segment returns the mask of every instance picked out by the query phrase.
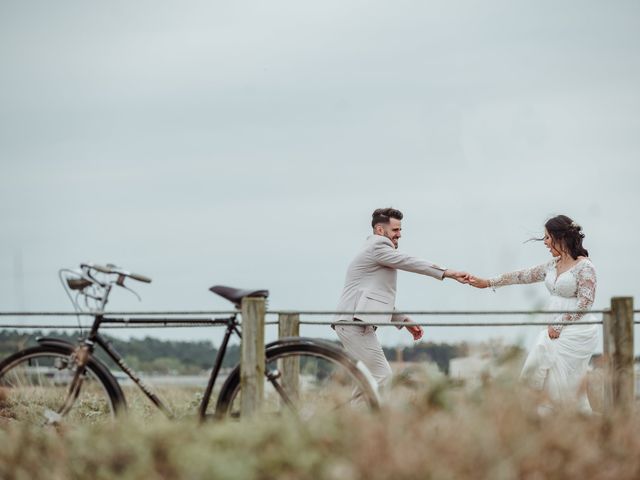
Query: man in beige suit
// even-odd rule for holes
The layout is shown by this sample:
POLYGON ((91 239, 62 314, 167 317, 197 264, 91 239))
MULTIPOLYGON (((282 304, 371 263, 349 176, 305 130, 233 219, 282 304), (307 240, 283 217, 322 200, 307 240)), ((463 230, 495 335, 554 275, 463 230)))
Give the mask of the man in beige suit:
MULTIPOLYGON (((395 303, 397 276, 398 269, 429 276, 437 279, 452 278, 461 283, 468 283, 469 274, 440 267, 429 262, 402 253, 397 250, 401 232, 402 212, 391 208, 376 209, 372 215, 373 236, 368 237, 363 247, 348 267, 344 288, 337 308, 338 312, 355 312, 338 314, 335 319, 336 323, 334 327, 344 347, 348 352, 367 366, 380 387, 384 386, 391 377, 391 369, 376 335, 376 327, 369 325, 358 326, 340 325, 339 321, 358 321, 375 323, 390 322, 412 322, 408 316, 400 314, 373 314, 373 312, 393 312, 395 303)), ((415 340, 419 340, 423 334, 423 329, 419 326, 406 326, 415 340)))

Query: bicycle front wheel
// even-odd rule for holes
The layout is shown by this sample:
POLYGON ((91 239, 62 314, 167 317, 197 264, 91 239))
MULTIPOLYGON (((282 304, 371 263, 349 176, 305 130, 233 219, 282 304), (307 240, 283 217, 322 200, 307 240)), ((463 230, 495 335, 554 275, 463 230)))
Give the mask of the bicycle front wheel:
MULTIPOLYGON (((268 413, 291 413, 304 420, 339 410, 356 408, 374 410, 379 407, 379 400, 375 383, 364 366, 338 347, 325 341, 300 338, 279 344, 267 349, 265 364, 265 383, 264 400, 261 412, 268 413)), ((240 417, 242 399, 239 365, 230 374, 221 390, 216 407, 216 417, 240 417)))
POLYGON ((104 369, 91 358, 82 373, 78 374, 72 348, 46 345, 28 348, 12 355, 0 363, 0 420, 8 422, 14 421, 38 425, 57 424, 63 420, 67 422, 94 423, 113 418, 120 408, 124 407, 124 399, 118 394, 119 390, 113 379, 104 369))

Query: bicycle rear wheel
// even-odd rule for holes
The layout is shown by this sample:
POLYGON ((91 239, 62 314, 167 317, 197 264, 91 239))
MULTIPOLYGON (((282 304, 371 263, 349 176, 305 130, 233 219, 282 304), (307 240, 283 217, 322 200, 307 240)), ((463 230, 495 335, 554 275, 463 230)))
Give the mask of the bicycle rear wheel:
MULTIPOLYGON (((301 338, 274 345, 267 349, 265 371, 266 376, 264 398, 262 412, 280 414, 289 412, 304 420, 339 410, 356 408, 373 410, 379 408, 379 400, 375 383, 364 366, 338 347, 327 342, 301 338)), ((240 379, 240 366, 232 371, 222 388, 216 406, 216 417, 239 417, 242 398, 240 379)))
POLYGON ((55 424, 60 423, 64 417, 64 422, 95 423, 113 418, 125 405, 121 391, 106 368, 91 358, 82 373, 76 376, 78 366, 73 357, 73 348, 60 346, 45 345, 25 349, 9 357, 0 363, 0 420, 8 422, 15 421, 38 425, 55 424))

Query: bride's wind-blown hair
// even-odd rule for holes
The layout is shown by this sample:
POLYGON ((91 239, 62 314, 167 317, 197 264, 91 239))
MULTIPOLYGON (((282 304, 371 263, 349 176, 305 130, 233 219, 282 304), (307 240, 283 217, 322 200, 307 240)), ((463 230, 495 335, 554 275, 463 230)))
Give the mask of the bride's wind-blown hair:
MULTIPOLYGON (((581 256, 588 257, 588 251, 584 248, 582 243, 585 236, 582 232, 582 227, 566 215, 558 215, 549 219, 545 224, 545 228, 553 240, 555 245, 565 246, 568 253, 574 260, 581 256)), ((544 238, 537 238, 534 240, 542 241, 544 238)))

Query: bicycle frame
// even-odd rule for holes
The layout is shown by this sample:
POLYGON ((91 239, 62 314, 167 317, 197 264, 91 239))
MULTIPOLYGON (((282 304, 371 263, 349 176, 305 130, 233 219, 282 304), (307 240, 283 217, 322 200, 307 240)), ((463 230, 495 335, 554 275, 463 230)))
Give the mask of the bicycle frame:
MULTIPOLYGON (((100 325, 107 324, 136 323, 153 324, 164 324, 164 320, 152 319, 122 319, 106 317, 102 313, 94 315, 94 320, 88 335, 81 340, 75 354, 75 360, 78 366, 74 379, 70 385, 67 398, 63 409, 63 413, 69 410, 77 397, 82 386, 84 369, 89 359, 93 355, 96 345, 102 348, 106 353, 133 382, 137 385, 147 398, 169 418, 174 418, 173 413, 161 399, 124 360, 107 339, 99 333, 100 325)), ((225 335, 218 351, 198 410, 200 419, 204 420, 212 392, 224 359, 230 338, 234 332, 241 339, 242 337, 237 320, 237 312, 230 317, 215 319, 209 325, 226 325, 225 335)), ((96 303, 99 312, 104 312, 114 282, 100 282, 90 274, 90 267, 86 267, 80 275, 103 289, 102 296, 90 296, 96 303)), ((75 308, 79 310, 79 305, 75 302, 63 281, 63 285, 75 308)), ((115 284, 124 287, 124 279, 122 275, 115 284)), ((172 319, 176 322, 194 320, 188 318, 172 319)), ((63 269, 60 274, 68 272, 78 276, 78 273, 63 269)))
MULTIPOLYGON (((124 360, 107 339, 99 333, 100 326, 104 324, 121 324, 123 319, 105 317, 99 314, 95 318, 89 333, 82 341, 82 345, 89 351, 86 359, 81 359, 79 374, 80 376, 86 361, 93 354, 96 345, 100 346, 107 354, 138 387, 153 404, 157 407, 169 418, 174 418, 173 413, 154 391, 140 377, 124 360)), ((216 356, 212 370, 198 410, 200 419, 204 420, 214 386, 223 362, 231 335, 235 332, 241 339, 241 333, 238 327, 237 314, 227 318, 214 319, 210 325, 226 325, 225 335, 216 356)), ((146 324, 165 323, 165 320, 143 319, 130 319, 127 323, 142 323, 146 324)), ((72 390, 79 390, 80 385, 76 384, 74 388, 70 390, 70 397, 77 394, 72 390)), ((175 319, 187 321, 192 319, 175 319)))

